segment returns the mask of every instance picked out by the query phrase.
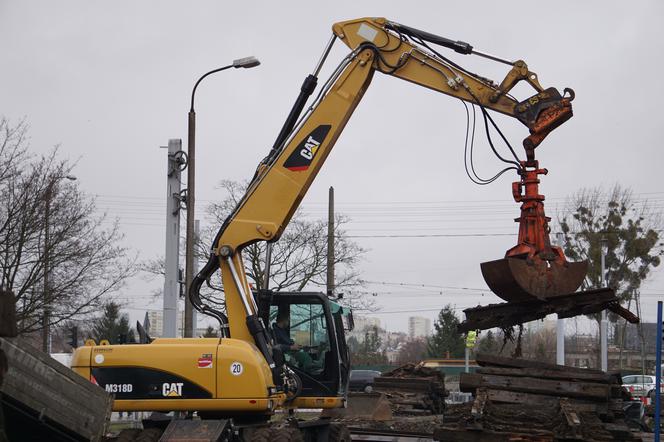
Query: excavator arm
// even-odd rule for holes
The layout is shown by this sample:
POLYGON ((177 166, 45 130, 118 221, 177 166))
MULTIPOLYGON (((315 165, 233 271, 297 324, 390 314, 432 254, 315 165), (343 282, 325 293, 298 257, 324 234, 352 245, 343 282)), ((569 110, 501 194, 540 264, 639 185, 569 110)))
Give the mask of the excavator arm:
MULTIPOLYGON (((255 176, 242 199, 224 223, 216 237, 208 263, 195 279, 190 290, 190 298, 196 309, 227 321, 231 337, 255 342, 272 365, 264 324, 259 320, 257 305, 246 277, 241 255, 243 248, 258 241, 272 242, 278 240, 322 166, 369 85, 376 71, 406 80, 433 90, 518 119, 529 129, 530 134, 524 142, 528 160, 519 164, 523 181, 527 169, 535 170, 534 149, 550 131, 571 117, 572 91, 563 97, 555 88, 544 89, 540 86, 537 75, 529 70, 523 61, 511 62, 477 52, 468 44, 449 40, 380 18, 364 18, 337 23, 333 27, 333 36, 313 74, 306 79, 301 93, 270 154, 260 163, 255 176), (427 42, 444 46, 465 54, 474 53, 511 65, 510 71, 499 84, 465 70, 428 46, 427 42), (321 66, 336 37, 349 46, 351 51, 332 74, 309 109, 300 117, 307 94, 312 92, 321 66), (221 267, 227 311, 224 315, 203 304, 198 295, 199 288, 217 267, 221 267), (508 94, 519 81, 527 81, 534 89, 536 94, 523 101, 518 101, 508 94)), ((527 226, 535 238, 547 226, 542 210, 536 224, 527 226)), ((549 255, 557 258, 562 255, 554 253, 549 255)))
POLYGON ((512 62, 474 50, 468 43, 451 40, 380 18, 364 18, 338 23, 333 26, 333 33, 353 50, 364 46, 374 48, 376 69, 382 72, 515 118, 529 128, 531 135, 523 142, 526 151, 533 150, 554 129, 572 116, 571 102, 574 97, 572 89, 564 89, 569 95, 566 99, 554 88, 545 89, 540 85, 537 74, 529 70, 525 62, 521 60, 512 62), (512 66, 499 86, 490 80, 469 72, 450 60, 435 52, 433 48, 422 47, 412 42, 414 40, 441 45, 462 54, 475 54, 512 66), (520 103, 508 94, 521 81, 526 81, 537 93, 520 103))

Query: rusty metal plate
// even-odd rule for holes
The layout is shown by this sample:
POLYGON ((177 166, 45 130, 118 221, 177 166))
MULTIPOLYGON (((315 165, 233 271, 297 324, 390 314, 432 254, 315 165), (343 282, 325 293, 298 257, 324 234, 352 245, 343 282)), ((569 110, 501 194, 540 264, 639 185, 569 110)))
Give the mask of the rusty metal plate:
POLYGON ((556 264, 548 265, 543 261, 537 261, 530 263, 524 259, 512 258, 505 258, 480 264, 481 270, 486 283, 496 295, 509 302, 527 301, 536 299, 543 300, 572 293, 578 289, 586 275, 588 265, 586 261, 580 262, 569 262, 564 265, 556 264))

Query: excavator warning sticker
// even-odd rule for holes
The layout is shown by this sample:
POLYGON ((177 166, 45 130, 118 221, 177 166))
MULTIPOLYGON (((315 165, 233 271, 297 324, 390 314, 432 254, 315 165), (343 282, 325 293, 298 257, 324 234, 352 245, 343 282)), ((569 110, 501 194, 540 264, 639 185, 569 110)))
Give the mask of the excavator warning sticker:
POLYGON ((198 368, 212 368, 213 366, 213 361, 212 354, 203 354, 198 360, 197 364, 198 368))
POLYGON ((320 125, 300 142, 296 148, 290 155, 284 163, 284 167, 292 171, 304 171, 308 169, 315 156, 328 133, 332 125, 320 125))

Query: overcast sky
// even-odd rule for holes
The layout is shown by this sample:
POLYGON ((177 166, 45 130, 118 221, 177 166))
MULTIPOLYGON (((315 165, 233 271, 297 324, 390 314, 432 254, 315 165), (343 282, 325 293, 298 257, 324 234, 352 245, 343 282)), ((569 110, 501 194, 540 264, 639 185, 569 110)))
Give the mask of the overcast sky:
MULTIPOLYGON (((59 144, 61 154, 78 163, 74 172, 83 191, 96 195, 100 210, 120 219, 127 243, 145 259, 164 255, 166 155, 164 147, 170 138, 185 138, 191 87, 201 74, 251 54, 263 62, 257 69, 226 71, 204 80, 197 92, 197 210, 203 220, 205 205, 222 197, 217 185, 220 179, 246 180, 271 146, 307 74, 311 72, 331 34, 333 22, 365 16, 380 16, 475 46, 477 50, 528 63, 544 87, 575 89, 574 117, 548 137, 536 152, 541 166, 550 169, 539 188, 547 198, 546 213, 553 217, 567 196, 584 187, 609 186, 617 182, 634 190, 635 197, 664 209, 662 133, 664 114, 660 109, 664 86, 660 80, 664 50, 664 4, 660 1, 455 2, 355 1, 316 2, 126 1, 0 1, 0 113, 15 122, 24 117, 29 121, 32 151, 44 152, 59 144)), ((433 318, 442 305, 450 303, 460 308, 500 301, 487 291, 478 263, 500 258, 516 241, 518 205, 511 200, 512 175, 506 175, 490 186, 475 186, 463 171, 463 146, 466 122, 464 106, 457 100, 378 73, 302 205, 307 214, 324 217, 328 187, 335 186, 337 210, 351 217, 347 230, 367 251, 360 270, 383 313, 377 314, 389 330, 405 330, 410 314, 433 318)), ((160 302, 151 302, 150 292, 163 282, 134 280, 121 293, 135 319, 147 308, 160 308, 160 302)), ((507 71, 507 66, 450 52, 453 60, 499 82, 507 71)), ((653 321, 655 300, 664 298, 664 274, 660 268, 643 288, 645 319, 653 321)), ((491 175, 501 166, 488 152, 485 138, 478 135, 476 165, 483 176, 491 175)), ((506 117, 495 117, 515 147, 520 147, 527 128, 506 117)), ((322 81, 348 50, 337 43, 321 76, 322 81)), ((515 91, 521 100, 531 94, 525 87, 515 91)))

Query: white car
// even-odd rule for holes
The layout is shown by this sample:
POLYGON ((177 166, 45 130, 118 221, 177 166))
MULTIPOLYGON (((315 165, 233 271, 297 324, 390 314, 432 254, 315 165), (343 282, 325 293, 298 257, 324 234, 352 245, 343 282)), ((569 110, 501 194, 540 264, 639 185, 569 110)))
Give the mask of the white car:
MULTIPOLYGON (((623 387, 627 389, 633 397, 642 397, 647 396, 654 400, 655 394, 655 376, 649 375, 629 375, 622 378, 623 387)), ((660 394, 664 394, 664 384, 660 384, 660 394)))

